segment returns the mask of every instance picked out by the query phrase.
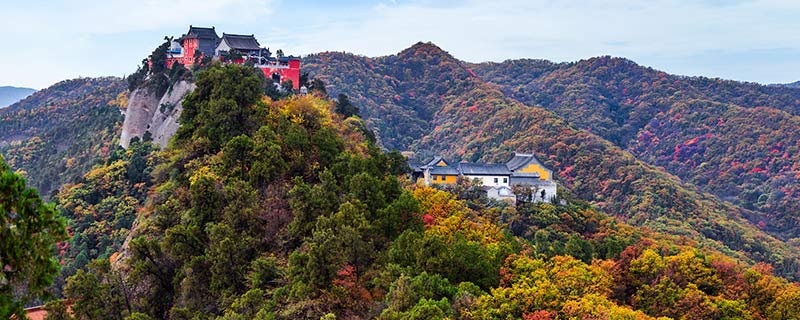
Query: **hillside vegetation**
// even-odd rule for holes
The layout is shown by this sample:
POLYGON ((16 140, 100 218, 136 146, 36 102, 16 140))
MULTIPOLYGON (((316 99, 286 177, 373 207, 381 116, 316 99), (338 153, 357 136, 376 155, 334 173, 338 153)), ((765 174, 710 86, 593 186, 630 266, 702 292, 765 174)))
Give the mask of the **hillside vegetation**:
POLYGON ((47 198, 54 194, 62 184, 74 181, 90 170, 97 160, 108 155, 116 145, 114 141, 117 137, 123 118, 119 108, 125 106, 125 96, 121 95, 125 89, 124 82, 118 78, 83 78, 61 82, 49 88, 39 91, 10 107, 0 110, 0 151, 11 168, 24 174, 32 187, 37 189, 47 198))
MULTIPOLYGON (((697 240, 703 246, 709 246, 749 260, 771 262, 780 273, 795 279, 799 270, 797 248, 785 244, 752 225, 742 218, 747 212, 684 184, 674 176, 637 160, 635 156, 590 131, 580 130, 552 112, 540 107, 525 105, 507 97, 498 86, 482 81, 468 65, 457 60, 434 45, 420 43, 396 55, 372 59, 337 53, 324 53, 306 58, 306 70, 330 84, 329 91, 338 93, 336 88, 364 104, 365 114, 369 115, 372 108, 391 110, 386 105, 418 114, 430 106, 436 106, 416 119, 426 122, 427 131, 407 145, 422 156, 438 152, 455 160, 506 160, 513 151, 532 151, 557 173, 559 182, 581 199, 594 202, 609 213, 619 216, 629 223, 697 240), (359 87, 353 83, 386 83, 385 92, 397 92, 397 96, 371 95, 368 87, 359 87), (351 59, 372 67, 362 73, 349 69, 351 59)), ((394 117, 388 127, 397 127, 409 122, 400 117, 394 117)), ((384 142, 384 127, 377 127, 377 135, 384 142)), ((541 73, 556 66, 545 64, 539 67, 541 73)), ((368 125, 378 125, 366 116, 368 125)))
POLYGON ((56 210, 66 218, 68 239, 54 246, 62 270, 51 291, 73 303, 71 317, 60 300, 47 308, 66 319, 538 319, 588 318, 797 319, 800 287, 800 251, 795 242, 772 237, 795 238, 796 182, 797 91, 710 79, 671 76, 624 60, 604 57, 563 65, 535 59, 469 65, 433 45, 420 43, 395 55, 370 58, 341 53, 320 53, 303 59, 312 91, 306 96, 278 90, 249 66, 211 64, 190 70, 141 67, 129 80, 129 89, 148 85, 168 91, 173 80, 192 79, 198 87, 183 100, 178 131, 164 150, 135 137, 127 150, 117 147, 122 117, 118 111, 126 105, 125 83, 115 78, 70 80, 42 91, 0 113, 0 152, 14 169, 56 201, 56 210), (555 172, 564 205, 519 202, 516 207, 489 200, 468 182, 440 190, 409 182, 406 158, 390 149, 415 151, 415 161, 438 153, 456 161, 504 161, 515 151, 532 152, 555 172))
MULTIPOLYGON (((197 75, 197 89, 186 98, 181 129, 157 162, 148 203, 140 213, 129 241, 115 259, 97 259, 68 279, 64 293, 73 301, 72 312, 79 319, 304 319, 381 319, 613 318, 618 317, 644 319, 659 317, 778 319, 798 316, 791 303, 800 299, 799 287, 773 275, 769 264, 747 265, 699 242, 621 223, 567 193, 568 205, 522 203, 515 207, 492 202, 462 184, 449 192, 414 184, 404 179, 408 168, 401 155, 381 152, 364 132, 360 118, 336 113, 336 103, 316 93, 273 100, 263 95, 261 83, 250 68, 231 65, 214 67, 197 75)), ((84 185, 89 194, 101 185, 84 185)), ((118 160, 105 165, 110 170, 118 160)))
POLYGON ((567 120, 571 125, 595 133, 632 153, 641 160, 660 167, 707 192, 755 212, 749 216, 752 222, 784 239, 800 237, 800 196, 796 189, 797 169, 800 165, 799 140, 795 137, 800 130, 800 89, 696 77, 691 78, 671 75, 638 65, 626 59, 601 57, 571 63, 556 64, 540 60, 512 60, 501 63, 485 63, 470 66, 482 80, 500 85, 504 93, 527 104, 542 106, 567 120))

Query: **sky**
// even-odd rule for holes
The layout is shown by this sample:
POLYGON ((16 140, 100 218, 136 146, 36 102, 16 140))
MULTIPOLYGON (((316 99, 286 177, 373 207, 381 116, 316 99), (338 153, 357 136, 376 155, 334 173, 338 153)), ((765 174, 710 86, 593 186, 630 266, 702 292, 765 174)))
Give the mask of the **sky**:
POLYGON ((574 61, 604 55, 625 57, 640 64, 675 74, 713 77, 763 83, 786 83, 800 80, 800 0, 654 0, 642 1, 620 0, 442 0, 331 1, 233 0, 30 0, 24 1, 0 0, 0 33, 5 43, 0 51, 0 84, 42 89, 62 80, 80 77, 123 76, 132 72, 166 36, 181 36, 190 26, 215 26, 218 33, 255 34, 262 45, 294 55, 303 55, 324 51, 344 51, 367 56, 380 56, 394 54, 420 41, 433 42, 457 58, 471 62, 498 61, 519 58, 545 59, 557 62, 574 61))

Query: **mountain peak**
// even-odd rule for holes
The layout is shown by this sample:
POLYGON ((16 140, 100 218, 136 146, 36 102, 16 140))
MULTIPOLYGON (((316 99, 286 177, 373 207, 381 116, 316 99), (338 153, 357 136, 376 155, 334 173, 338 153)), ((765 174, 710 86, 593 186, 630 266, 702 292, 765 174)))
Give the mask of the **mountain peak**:
POLYGON ((416 43, 410 47, 400 52, 398 55, 414 54, 425 53, 429 55, 434 55, 439 56, 444 55, 451 56, 448 52, 444 50, 437 45, 431 42, 420 42, 422 41, 416 43))

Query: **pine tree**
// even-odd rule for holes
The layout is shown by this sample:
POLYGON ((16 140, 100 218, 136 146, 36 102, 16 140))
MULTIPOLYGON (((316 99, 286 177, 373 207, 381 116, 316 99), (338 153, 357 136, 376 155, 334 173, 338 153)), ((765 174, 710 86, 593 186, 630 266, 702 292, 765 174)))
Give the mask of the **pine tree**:
POLYGON ((27 188, 25 178, 11 171, 0 155, 0 213, 3 217, 0 221, 0 290, 0 318, 7 319, 14 315, 21 317, 24 304, 35 298, 46 296, 46 288, 51 285, 59 269, 58 261, 54 257, 56 243, 66 239, 65 222, 56 212, 52 205, 44 203, 35 189, 27 188))

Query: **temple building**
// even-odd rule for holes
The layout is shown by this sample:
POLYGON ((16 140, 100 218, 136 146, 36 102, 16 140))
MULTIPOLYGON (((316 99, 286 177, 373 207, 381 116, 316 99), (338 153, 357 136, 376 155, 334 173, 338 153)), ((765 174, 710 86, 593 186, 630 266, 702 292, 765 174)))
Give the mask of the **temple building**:
POLYGON ((287 81, 291 81, 294 90, 300 89, 300 57, 284 56, 273 57, 269 49, 261 46, 253 34, 245 35, 223 33, 222 37, 218 36, 214 27, 197 27, 190 25, 188 32, 179 38, 171 41, 167 54, 167 67, 171 68, 174 63, 180 63, 188 68, 205 57, 224 63, 241 64, 252 62, 255 67, 262 71, 265 76, 278 84, 282 84, 287 81))
POLYGON ((437 157, 421 165, 413 166, 413 179, 419 179, 426 185, 446 185, 455 184, 461 179, 478 182, 486 193, 489 198, 500 200, 516 201, 516 196, 512 190, 513 186, 526 186, 530 188, 532 202, 548 202, 557 196, 557 186, 553 178, 552 171, 544 166, 533 154, 525 153, 515 153, 511 159, 504 163, 461 163, 452 165, 442 157, 437 157))
POLYGON ((223 33, 223 35, 214 51, 216 56, 222 56, 231 52, 238 52, 248 57, 251 56, 258 56, 260 50, 263 50, 254 35, 240 35, 223 33))

